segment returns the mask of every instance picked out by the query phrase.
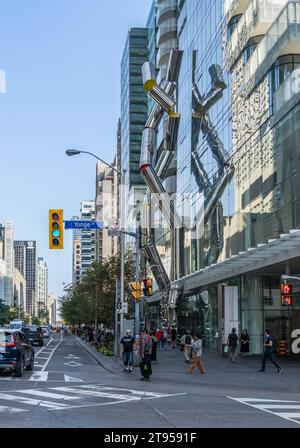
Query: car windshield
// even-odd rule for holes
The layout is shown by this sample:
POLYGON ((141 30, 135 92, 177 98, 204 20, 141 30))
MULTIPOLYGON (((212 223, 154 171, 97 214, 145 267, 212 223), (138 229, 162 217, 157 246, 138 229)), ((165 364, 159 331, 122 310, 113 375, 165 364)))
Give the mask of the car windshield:
POLYGON ((36 332, 40 331, 40 327, 32 326, 27 326, 25 330, 32 332, 36 332))
POLYGON ((10 328, 13 329, 20 329, 22 326, 22 324, 18 323, 12 323, 14 324, 10 324, 10 328))
POLYGON ((11 343, 12 341, 12 334, 10 333, 4 332, 0 332, 0 343, 11 343))

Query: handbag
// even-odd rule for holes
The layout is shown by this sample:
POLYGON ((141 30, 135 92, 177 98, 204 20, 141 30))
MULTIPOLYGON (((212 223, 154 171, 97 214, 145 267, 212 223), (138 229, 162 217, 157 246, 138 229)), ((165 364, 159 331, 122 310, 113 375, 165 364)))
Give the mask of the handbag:
POLYGON ((224 346, 224 353, 228 353, 229 352, 229 348, 227 344, 224 346))

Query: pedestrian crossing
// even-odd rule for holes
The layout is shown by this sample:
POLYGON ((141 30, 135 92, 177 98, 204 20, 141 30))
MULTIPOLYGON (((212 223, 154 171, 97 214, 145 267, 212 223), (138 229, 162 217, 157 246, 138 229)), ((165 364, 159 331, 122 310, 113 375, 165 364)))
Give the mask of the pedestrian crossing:
POLYGON ((32 388, 18 390, 14 390, 0 393, 0 414, 8 414, 26 412, 34 408, 43 409, 50 411, 61 411, 69 409, 112 405, 120 403, 126 403, 151 399, 157 399, 187 394, 183 393, 173 394, 168 394, 110 387, 105 385, 99 384, 97 385, 93 384, 91 385, 85 385, 65 387, 52 387, 44 389, 32 388), (9 403, 13 404, 10 407, 9 403))
POLYGON ((5 376, 0 376, 0 382, 2 381, 33 382, 83 382, 84 380, 80 378, 67 375, 63 372, 59 371, 58 372, 52 371, 35 371, 30 374, 26 372, 21 378, 17 378, 13 375, 5 376))
POLYGON ((284 419, 295 423, 300 425, 300 401, 286 400, 279 400, 259 398, 237 398, 228 396, 227 398, 238 402, 242 404, 250 406, 256 409, 270 413, 284 419))

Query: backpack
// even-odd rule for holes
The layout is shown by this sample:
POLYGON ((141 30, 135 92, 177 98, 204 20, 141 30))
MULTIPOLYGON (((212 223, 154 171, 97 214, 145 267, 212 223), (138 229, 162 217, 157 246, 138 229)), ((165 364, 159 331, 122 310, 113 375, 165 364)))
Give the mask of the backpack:
POLYGON ((186 335, 185 338, 185 345, 190 345, 191 344, 191 340, 192 340, 190 335, 186 335))
POLYGON ((235 333, 231 333, 229 336, 229 345, 231 345, 235 346, 237 344, 238 338, 237 334, 235 333))
POLYGON ((144 353, 146 354, 150 354, 151 346, 151 341, 150 343, 151 339, 149 338, 147 338, 147 342, 145 342, 144 349, 144 353))

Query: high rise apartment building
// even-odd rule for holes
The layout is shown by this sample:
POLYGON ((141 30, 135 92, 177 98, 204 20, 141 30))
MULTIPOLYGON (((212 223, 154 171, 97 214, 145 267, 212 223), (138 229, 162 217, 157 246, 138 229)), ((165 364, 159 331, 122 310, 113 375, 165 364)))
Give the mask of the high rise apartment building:
POLYGON ((38 258, 37 267, 37 287, 38 291, 37 298, 37 308, 38 316, 40 312, 44 312, 47 310, 48 290, 48 269, 46 261, 41 257, 38 258))
MULTIPOLYGON (((92 265, 96 259, 96 237, 95 230, 85 230, 81 232, 80 245, 80 279, 85 275, 87 271, 92 265)), ((95 219, 95 201, 81 201, 81 220, 94 221, 95 219)))
MULTIPOLYGON (((118 202, 119 180, 119 176, 117 172, 103 163, 98 162, 96 166, 96 199, 95 203, 96 221, 103 222, 103 227, 107 227, 102 230, 97 230, 95 235, 96 241, 96 258, 98 261, 114 255, 118 252, 118 236, 110 236, 108 228, 111 220, 118 219, 118 202)), ((118 165, 116 157, 112 166, 116 169, 118 165)))
POLYGON ((4 227, 4 251, 5 271, 4 286, 4 290, 5 304, 13 307, 13 285, 14 263, 13 236, 13 223, 10 221, 6 221, 4 227))
POLYGON ((15 266, 26 280, 26 313, 31 316, 37 316, 38 311, 37 300, 38 296, 37 283, 37 246, 36 241, 14 241, 14 258, 15 266))
MULTIPOLYGON (((73 232, 72 245, 72 281, 74 284, 80 281, 81 259, 81 231, 77 229, 75 229, 71 232, 73 232)), ((76 220, 80 220, 80 217, 76 216, 75 216, 71 219, 76 220)))

